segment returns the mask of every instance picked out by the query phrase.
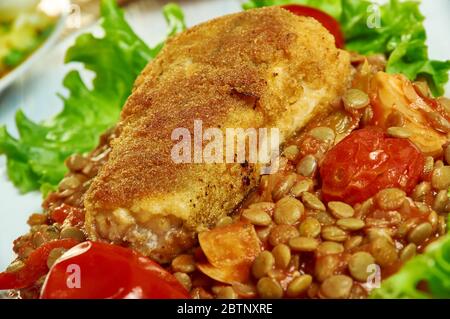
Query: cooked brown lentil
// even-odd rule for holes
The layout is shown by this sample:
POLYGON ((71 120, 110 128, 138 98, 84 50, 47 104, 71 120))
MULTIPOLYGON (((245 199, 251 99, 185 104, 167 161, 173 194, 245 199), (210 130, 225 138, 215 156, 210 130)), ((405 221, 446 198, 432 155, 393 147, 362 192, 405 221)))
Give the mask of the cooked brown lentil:
POLYGON ((285 196, 277 202, 275 207, 274 214, 274 219, 275 223, 279 225, 284 224, 291 225, 297 222, 301 217, 304 212, 304 207, 302 203, 298 200, 294 198, 289 196, 285 196))
POLYGON ((267 275, 270 270, 274 267, 275 261, 274 257, 271 252, 267 251, 263 251, 256 257, 253 263, 252 268, 252 273, 254 277, 258 279, 263 277, 267 275))
POLYGON ((272 254, 275 260, 275 266, 278 268, 283 269, 287 268, 290 263, 291 259, 291 252, 288 245, 283 244, 279 244, 274 247, 272 251, 272 254))
POLYGON ((400 256, 399 256, 402 261, 406 261, 410 259, 415 256, 417 248, 417 247, 414 243, 410 243, 404 247, 401 251, 400 256))
POLYGON ((311 179, 307 178, 297 182, 291 189, 290 193, 295 197, 300 197, 303 192, 308 192, 312 191, 313 187, 313 182, 311 179))
POLYGON ((285 244, 292 238, 300 236, 298 231, 294 226, 290 225, 277 225, 272 228, 269 235, 269 241, 272 246, 275 246, 279 244, 285 244))
POLYGON ((348 297, 352 289, 353 281, 350 277, 343 275, 335 275, 328 278, 321 284, 320 289, 320 295, 322 298, 343 299, 348 297))
POLYGON ((354 213, 354 209, 349 205, 345 203, 336 201, 332 201, 328 203, 328 208, 331 214, 335 217, 339 219, 340 218, 348 218, 353 217, 354 213))
POLYGON ((316 239, 308 237, 294 237, 289 240, 289 246, 292 250, 302 252, 311 252, 315 250, 318 246, 320 242, 316 239))
POLYGON ((339 254, 343 252, 344 252, 344 246, 340 243, 335 242, 331 241, 325 241, 321 243, 320 244, 316 250, 316 254, 320 255, 321 256, 332 254, 339 254))
POLYGON ((313 155, 308 155, 306 156, 300 160, 296 167, 296 172, 301 175, 306 177, 310 177, 313 176, 317 168, 317 161, 313 155))
POLYGON ((408 138, 412 136, 412 131, 406 127, 404 127, 392 126, 387 129, 387 132, 390 136, 400 138, 408 138))
POLYGON ((338 226, 344 230, 348 230, 353 231, 359 230, 363 228, 364 228, 365 224, 363 220, 356 218, 344 218, 340 219, 336 222, 337 226, 338 226))
POLYGON ((80 241, 80 242, 85 240, 87 238, 86 237, 83 231, 78 228, 69 226, 62 229, 60 234, 60 238, 71 238, 80 241))
POLYGON ((364 92, 360 90, 356 89, 350 89, 348 90, 347 90, 342 99, 344 104, 344 107, 348 110, 356 109, 360 109, 366 107, 369 103, 369 99, 368 95, 364 92))
POLYGON ((379 207, 385 210, 394 210, 400 208, 400 207, 403 203, 406 197, 406 196, 405 192, 399 189, 395 188, 388 188, 383 190, 382 190, 376 194, 375 199, 379 207))
POLYGON ((242 217, 250 222, 255 225, 260 226, 267 226, 271 224, 272 222, 270 215, 262 210, 260 210, 253 208, 248 208, 243 211, 242 216, 242 217))
POLYGON ((326 210, 325 206, 320 199, 316 198, 318 197, 314 195, 313 194, 308 192, 305 192, 301 194, 302 201, 306 207, 310 209, 324 211, 326 210))
POLYGON ((281 286, 278 282, 271 278, 267 277, 260 278, 257 284, 257 290, 260 297, 266 299, 277 299, 282 298, 283 294, 283 290, 281 286))
POLYGON ((321 235, 324 240, 326 240, 338 242, 344 242, 348 237, 348 236, 347 232, 343 230, 338 227, 330 225, 331 226, 325 226, 322 228, 321 235))
POLYGON ((183 254, 176 257, 172 260, 172 264, 171 264, 173 271, 178 272, 190 273, 195 271, 196 270, 196 266, 195 261, 193 256, 188 254, 183 254))
POLYGON ((371 272, 367 271, 369 266, 375 263, 374 257, 367 252, 361 251, 362 252, 357 252, 352 255, 349 260, 348 264, 348 268, 351 275, 357 280, 362 282, 366 281, 371 272))
POLYGON ((450 184, 450 166, 444 166, 442 167, 438 167, 433 170, 431 182, 433 187, 438 190, 446 190, 449 188, 450 184))
POLYGON ((300 223, 299 230, 300 236, 308 237, 312 237, 313 238, 319 236, 319 235, 321 231, 321 225, 319 221, 315 218, 311 217, 307 217, 300 223))
POLYGON ((287 296, 292 297, 297 297, 301 295, 307 291, 312 282, 312 276, 310 275, 301 275, 301 276, 294 278, 288 285, 286 291, 287 296))
POLYGON ((419 245, 425 241, 431 235, 432 231, 432 226, 430 223, 426 222, 418 225, 409 232, 408 237, 408 241, 409 241, 417 245, 419 245))

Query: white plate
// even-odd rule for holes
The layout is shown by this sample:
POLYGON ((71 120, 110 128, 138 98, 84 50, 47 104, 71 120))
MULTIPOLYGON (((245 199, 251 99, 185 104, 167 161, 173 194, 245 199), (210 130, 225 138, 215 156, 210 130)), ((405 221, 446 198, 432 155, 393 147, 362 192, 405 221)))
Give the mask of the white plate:
MULTIPOLYGON (((36 120, 44 119, 60 110, 62 102, 56 97, 56 92, 64 92, 61 83, 64 76, 73 65, 63 65, 64 52, 73 42, 73 37, 62 43, 55 49, 49 52, 39 63, 34 65, 27 74, 22 77, 0 97, 0 124, 6 124, 11 132, 16 132, 14 124, 14 115, 18 108, 22 108, 29 117, 36 120)), ((0 156, 0 272, 13 259, 12 244, 14 239, 28 230, 26 221, 31 212, 40 211, 41 195, 36 192, 24 195, 20 195, 6 177, 5 158, 0 156)), ((426 23, 430 48, 430 54, 433 59, 450 59, 450 44, 443 32, 450 29, 450 20, 448 16, 450 12, 450 0, 425 0, 422 5, 422 11, 427 18, 426 23)), ((146 10, 133 10, 127 13, 129 20, 135 31, 149 44, 155 44, 164 38, 166 29, 164 20, 161 14, 162 1, 148 2, 146 10)), ((181 2, 189 26, 229 13, 241 11, 240 5, 242 1, 234 0, 192 0, 181 2)), ((447 92, 450 93, 450 86, 447 86, 447 92)))

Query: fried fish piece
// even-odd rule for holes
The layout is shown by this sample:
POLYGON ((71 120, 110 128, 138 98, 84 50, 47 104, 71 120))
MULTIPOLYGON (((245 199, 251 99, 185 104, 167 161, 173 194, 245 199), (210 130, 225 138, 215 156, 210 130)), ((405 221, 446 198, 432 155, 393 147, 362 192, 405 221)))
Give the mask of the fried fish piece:
POLYGON ((335 47, 333 36, 319 23, 311 18, 296 16, 281 8, 271 7, 229 15, 196 26, 169 40, 157 58, 148 64, 136 81, 134 89, 121 114, 120 135, 114 142, 110 157, 93 182, 86 196, 86 228, 91 239, 101 239, 128 245, 161 262, 166 262, 183 250, 193 245, 196 233, 214 226, 218 219, 232 211, 259 181, 259 172, 255 165, 227 164, 175 164, 170 155, 174 142, 170 137, 175 128, 192 128, 194 120, 202 120, 204 128, 249 128, 278 127, 283 138, 287 139, 314 117, 331 111, 349 83, 351 66, 348 53, 335 47))

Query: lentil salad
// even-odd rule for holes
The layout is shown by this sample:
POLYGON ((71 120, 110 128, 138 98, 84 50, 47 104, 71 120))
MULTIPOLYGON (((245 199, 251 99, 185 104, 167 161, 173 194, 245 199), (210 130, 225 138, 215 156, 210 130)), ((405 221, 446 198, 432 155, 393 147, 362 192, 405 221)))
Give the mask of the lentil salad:
MULTIPOLYGON (((370 265, 379 265, 383 279, 398 271, 404 263, 425 250, 427 245, 445 235, 449 203, 447 192, 450 182, 448 135, 449 100, 445 98, 433 98, 425 81, 410 82, 403 76, 385 74, 385 58, 380 55, 364 56, 352 54, 353 84, 343 96, 338 109, 330 115, 315 120, 285 144, 280 160, 281 168, 277 174, 263 176, 259 185, 233 213, 221 219, 214 228, 199 236, 198 245, 162 266, 177 279, 193 298, 367 298, 372 290, 366 283, 372 273, 367 271, 370 265), (366 157, 381 150, 388 154, 410 150, 399 159, 407 166, 398 167, 398 161, 377 172, 376 176, 366 176, 361 180, 339 176, 337 182, 329 171, 337 172, 337 167, 326 168, 346 159, 343 163, 349 170, 356 169, 347 160, 353 144, 359 151, 352 160, 361 157, 362 166, 367 170, 366 157), (222 236, 249 240, 242 244, 252 252, 250 262, 231 265, 234 274, 243 280, 238 283, 227 267, 212 262, 210 242, 222 236), (408 106, 413 102, 421 105, 427 112, 405 113, 391 107, 386 96, 402 101, 408 106), (435 136, 439 147, 420 142, 424 130, 435 136), (361 151, 364 139, 373 139, 377 147, 367 150, 369 155, 361 151), (258 242, 261 248, 250 247, 251 242, 258 242), (387 87, 377 87, 381 80, 387 87)), ((37 249, 57 240, 73 240, 77 243, 87 240, 84 228, 84 196, 92 181, 108 158, 112 142, 121 132, 113 128, 103 136, 98 147, 88 155, 72 155, 66 162, 69 172, 44 202, 44 213, 30 216, 31 231, 14 242, 14 249, 19 258, 8 268, 8 272, 19 272, 26 267, 27 258, 37 249)), ((39 296, 46 274, 46 270, 29 286, 20 290, 21 298, 35 298, 39 296)), ((48 270, 67 249, 63 247, 50 249, 46 262, 48 270)), ((215 255, 226 259, 228 253, 215 245, 215 255)))

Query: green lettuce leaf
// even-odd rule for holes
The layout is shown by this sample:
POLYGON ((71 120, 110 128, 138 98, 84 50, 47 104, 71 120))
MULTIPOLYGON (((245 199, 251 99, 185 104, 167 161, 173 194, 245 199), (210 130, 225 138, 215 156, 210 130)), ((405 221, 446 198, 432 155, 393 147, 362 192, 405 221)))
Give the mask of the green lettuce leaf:
POLYGON ((424 254, 418 255, 403 265, 399 272, 382 282, 381 287, 372 291, 371 298, 383 298, 387 299, 400 298, 413 298, 417 299, 430 298, 450 298, 450 234, 448 234, 428 246, 424 254), (417 288, 420 283, 420 287, 427 287, 426 291, 417 288))
MULTIPOLYGON (((63 101, 63 110, 51 119, 38 123, 31 121, 21 110, 16 113, 16 124, 19 134, 18 138, 13 137, 4 126, 0 127, 0 153, 7 156, 7 170, 9 178, 22 193, 39 189, 45 194, 55 188, 66 172, 65 159, 72 154, 89 152, 96 146, 100 135, 117 122, 122 107, 132 88, 134 81, 146 64, 157 55, 164 43, 160 43, 151 49, 135 34, 126 21, 123 13, 114 0, 102 0, 101 5, 102 20, 101 25, 104 30, 104 37, 96 38, 91 34, 82 34, 77 38, 75 44, 66 52, 65 63, 78 62, 82 63, 85 69, 92 71, 96 75, 91 84, 82 79, 78 71, 70 71, 65 77, 63 83, 69 92, 67 96, 59 95, 63 101)), ((164 7, 163 13, 168 24, 168 37, 185 29, 183 13, 177 5, 171 4, 164 7)))
POLYGON ((428 56, 428 48, 426 44, 426 34, 423 23, 424 17, 419 10, 419 2, 414 0, 407 1, 391 0, 387 3, 378 7, 368 0, 321 0, 317 1, 303 0, 250 0, 242 6, 247 9, 265 6, 293 3, 308 5, 322 10, 330 14, 339 21, 346 41, 346 49, 364 54, 381 53, 388 55, 387 73, 402 73, 412 80, 423 77, 427 80, 434 95, 439 96, 444 93, 444 87, 448 80, 448 73, 450 69, 450 61, 440 61, 430 60, 428 56))

